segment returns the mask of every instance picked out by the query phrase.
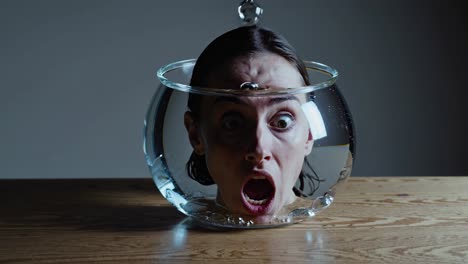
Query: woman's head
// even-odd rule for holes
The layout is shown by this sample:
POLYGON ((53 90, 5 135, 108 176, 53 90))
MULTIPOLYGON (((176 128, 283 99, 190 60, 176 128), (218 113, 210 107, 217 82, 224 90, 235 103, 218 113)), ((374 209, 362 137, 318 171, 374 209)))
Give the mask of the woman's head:
MULTIPOLYGON (((313 138, 306 118, 302 110, 302 105, 307 101, 304 95, 290 95, 255 97, 236 97, 204 96, 191 94, 188 101, 189 111, 186 112, 184 121, 194 151, 187 165, 189 175, 203 184, 217 183, 218 187, 218 200, 234 213, 254 215, 270 214, 279 210, 282 206, 291 202, 294 198, 293 188, 301 172, 305 157, 310 153, 313 143, 313 138)), ((226 33, 214 40, 201 54, 193 71, 191 85, 214 88, 233 89, 239 88, 242 83, 252 82, 263 88, 298 87, 309 84, 305 68, 290 45, 280 36, 271 31, 256 26, 239 28, 226 33)))
MULTIPOLYGON (((198 58, 192 73, 190 85, 192 86, 216 88, 212 81, 216 81, 220 79, 218 74, 224 74, 225 66, 232 64, 234 60, 242 57, 247 58, 260 53, 269 53, 278 55, 289 62, 297 71, 301 76, 303 80, 303 85, 310 85, 307 71, 302 61, 297 55, 294 48, 288 42, 284 37, 268 29, 255 26, 249 26, 247 27, 242 27, 229 31, 218 37, 207 46, 198 58)), ((202 96, 191 94, 188 102, 188 106, 191 111, 196 113, 200 104, 199 100, 202 96)), ((218 88, 226 88, 226 85, 218 88)))

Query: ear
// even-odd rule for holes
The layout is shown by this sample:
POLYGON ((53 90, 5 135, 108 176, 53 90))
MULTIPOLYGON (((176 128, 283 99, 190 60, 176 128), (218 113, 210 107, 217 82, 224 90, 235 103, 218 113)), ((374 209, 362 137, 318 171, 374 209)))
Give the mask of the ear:
POLYGON ((184 124, 186 129, 188 133, 189 139, 194 151, 197 155, 203 155, 204 153, 204 146, 200 136, 198 123, 196 121, 193 116, 193 115, 190 111, 186 111, 184 115, 184 124))
POLYGON ((311 153, 314 141, 310 128, 308 131, 307 141, 306 139, 305 148, 305 156, 307 156, 311 153))

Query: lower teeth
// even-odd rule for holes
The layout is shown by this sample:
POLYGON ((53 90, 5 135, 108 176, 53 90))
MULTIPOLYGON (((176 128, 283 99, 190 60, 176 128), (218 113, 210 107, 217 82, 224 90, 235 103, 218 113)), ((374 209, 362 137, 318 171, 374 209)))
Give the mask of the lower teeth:
POLYGON ((245 194, 244 195, 245 197, 248 202, 255 205, 261 205, 265 204, 268 200, 268 198, 260 200, 256 200, 252 199, 245 194))

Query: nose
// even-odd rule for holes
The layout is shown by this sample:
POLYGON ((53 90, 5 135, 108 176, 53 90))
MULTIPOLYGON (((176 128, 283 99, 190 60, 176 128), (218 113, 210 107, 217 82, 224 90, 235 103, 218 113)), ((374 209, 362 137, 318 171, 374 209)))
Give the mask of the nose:
POLYGON ((272 141, 272 136, 266 126, 257 125, 255 132, 251 137, 245 158, 245 160, 249 162, 254 164, 258 164, 271 159, 272 157, 271 151, 272 141))

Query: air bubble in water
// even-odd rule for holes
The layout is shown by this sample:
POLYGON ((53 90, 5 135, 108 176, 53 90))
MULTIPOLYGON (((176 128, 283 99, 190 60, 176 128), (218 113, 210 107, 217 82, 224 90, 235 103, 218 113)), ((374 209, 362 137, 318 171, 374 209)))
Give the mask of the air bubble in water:
POLYGON ((240 3, 240 4, 238 8, 238 13, 240 18, 241 18, 245 25, 252 25, 256 24, 259 20, 259 19, 263 12, 263 9, 257 4, 252 0, 245 0, 240 3))

